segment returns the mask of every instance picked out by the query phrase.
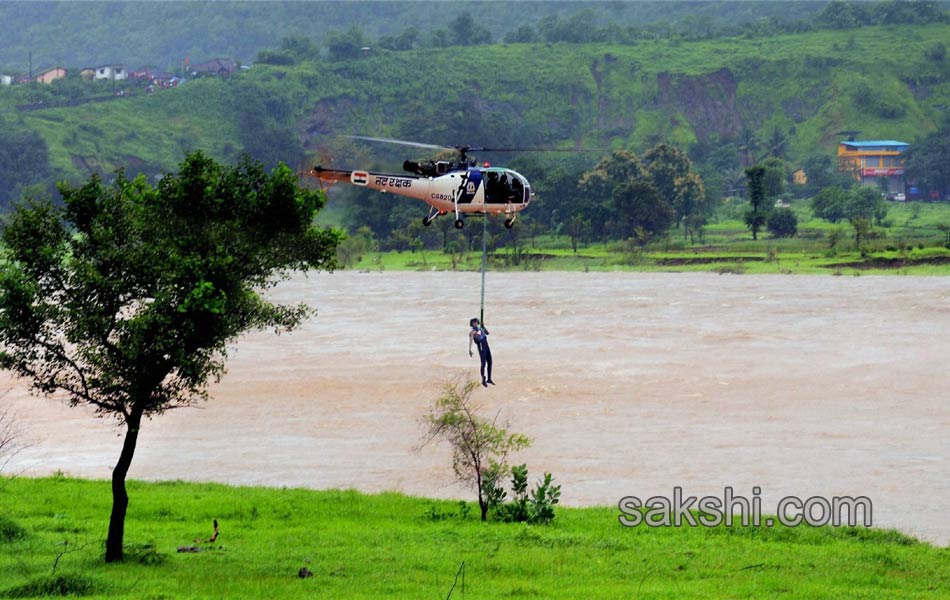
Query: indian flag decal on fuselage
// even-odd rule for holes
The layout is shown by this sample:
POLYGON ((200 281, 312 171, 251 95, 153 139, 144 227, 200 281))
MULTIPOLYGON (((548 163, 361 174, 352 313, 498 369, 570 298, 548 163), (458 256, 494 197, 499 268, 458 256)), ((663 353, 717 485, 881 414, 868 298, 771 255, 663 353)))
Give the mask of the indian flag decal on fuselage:
POLYGON ((365 171, 353 171, 351 175, 351 181, 353 185, 366 186, 368 181, 369 174, 365 171))

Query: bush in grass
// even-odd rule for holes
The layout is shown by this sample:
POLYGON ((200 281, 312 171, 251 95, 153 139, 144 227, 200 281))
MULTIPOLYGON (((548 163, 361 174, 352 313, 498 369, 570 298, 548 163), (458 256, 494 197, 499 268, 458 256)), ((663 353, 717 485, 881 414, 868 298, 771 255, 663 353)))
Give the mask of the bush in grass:
MULTIPOLYGON (((543 479, 536 484, 535 489, 528 493, 528 471, 526 465, 522 464, 511 468, 512 477, 511 481, 512 501, 504 504, 506 493, 499 486, 495 486, 496 495, 488 497, 495 499, 492 507, 499 518, 506 522, 525 522, 535 524, 546 524, 551 522, 555 516, 553 508, 559 502, 560 494, 560 485, 553 485, 553 476, 549 473, 545 473, 543 479)), ((489 480, 494 484, 497 473, 489 480)))
POLYGON ((794 237, 797 233, 798 220, 793 211, 789 208, 778 208, 773 210, 768 214, 767 221, 767 228, 773 237, 781 238, 785 237, 789 238, 794 237))

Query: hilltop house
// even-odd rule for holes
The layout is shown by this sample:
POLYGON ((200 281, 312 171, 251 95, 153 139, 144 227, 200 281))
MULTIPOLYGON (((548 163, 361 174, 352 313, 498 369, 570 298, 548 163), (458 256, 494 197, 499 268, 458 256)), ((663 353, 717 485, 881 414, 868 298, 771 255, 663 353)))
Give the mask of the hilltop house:
POLYGON ((797 185, 806 185, 808 180, 807 175, 803 168, 799 168, 792 172, 792 182, 797 185))
POLYGON ((193 76, 205 76, 228 77, 238 68, 238 64, 235 60, 215 58, 209 61, 190 66, 190 71, 193 76))
POLYGON ((66 69, 62 67, 55 67, 41 72, 41 73, 33 78, 35 82, 48 84, 57 79, 65 77, 67 73, 66 69))
POLYGON ((174 87, 179 84, 179 79, 173 74, 169 72, 160 70, 156 67, 150 66, 145 66, 140 69, 132 72, 129 76, 133 79, 144 81, 146 85, 153 88, 156 87, 163 88, 174 87))
POLYGON ((90 78, 98 80, 124 80, 129 77, 124 65, 118 64, 110 64, 96 67, 83 69, 81 72, 81 76, 86 79, 90 78))

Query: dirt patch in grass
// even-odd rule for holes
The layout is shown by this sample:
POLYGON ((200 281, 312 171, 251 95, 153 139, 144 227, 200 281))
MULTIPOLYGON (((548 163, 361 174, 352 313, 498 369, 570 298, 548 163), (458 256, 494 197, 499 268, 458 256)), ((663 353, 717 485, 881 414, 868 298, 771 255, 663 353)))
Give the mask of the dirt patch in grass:
POLYGON ((658 259, 656 264, 666 266, 689 265, 716 264, 725 263, 760 262, 763 261, 764 257, 755 256, 749 257, 723 256, 716 256, 712 257, 674 257, 658 259))

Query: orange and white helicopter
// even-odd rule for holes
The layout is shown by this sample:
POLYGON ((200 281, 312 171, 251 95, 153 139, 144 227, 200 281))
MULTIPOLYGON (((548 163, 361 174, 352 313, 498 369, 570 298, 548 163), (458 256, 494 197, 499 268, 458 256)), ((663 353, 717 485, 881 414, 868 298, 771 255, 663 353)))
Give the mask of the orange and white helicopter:
POLYGON ((525 209, 533 198, 529 180, 512 169, 492 167, 486 162, 481 166, 467 154, 472 151, 501 152, 535 149, 452 147, 390 139, 361 136, 347 136, 358 139, 442 150, 453 149, 459 153, 455 160, 404 161, 403 167, 410 175, 382 173, 363 170, 348 171, 317 166, 305 174, 327 184, 346 183, 385 193, 390 193, 420 200, 430 205, 430 212, 421 220, 426 227, 438 216, 453 213, 455 217, 455 227, 461 229, 464 225, 463 217, 468 214, 491 215, 505 214, 505 227, 511 229, 518 213, 525 209))

